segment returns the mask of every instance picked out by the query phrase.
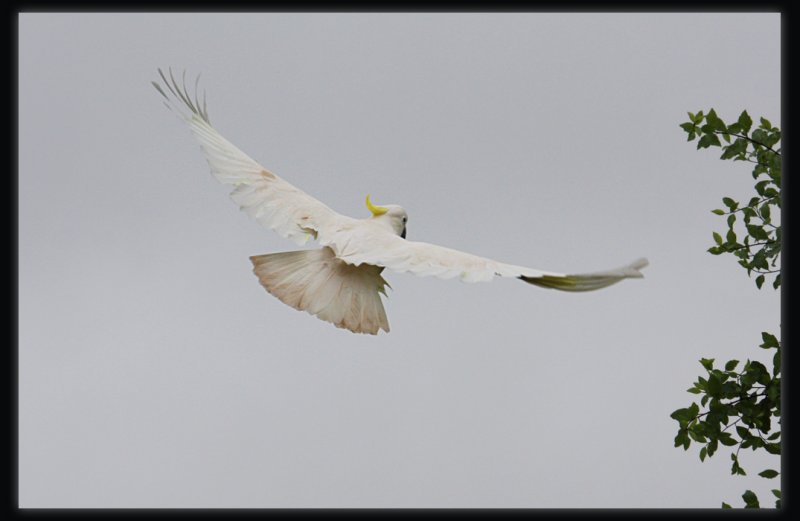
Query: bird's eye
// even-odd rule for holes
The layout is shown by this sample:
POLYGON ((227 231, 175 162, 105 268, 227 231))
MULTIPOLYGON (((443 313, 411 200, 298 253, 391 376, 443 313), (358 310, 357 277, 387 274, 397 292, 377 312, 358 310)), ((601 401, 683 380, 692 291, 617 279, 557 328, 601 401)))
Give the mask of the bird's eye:
POLYGON ((402 220, 403 223, 405 224, 407 221, 407 217, 403 217, 402 220))

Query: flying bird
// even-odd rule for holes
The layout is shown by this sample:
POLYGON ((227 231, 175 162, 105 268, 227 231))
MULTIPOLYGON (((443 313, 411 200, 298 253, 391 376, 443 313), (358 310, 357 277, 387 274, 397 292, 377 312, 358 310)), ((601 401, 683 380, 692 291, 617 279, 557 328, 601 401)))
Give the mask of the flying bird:
POLYGON ((179 85, 170 69, 167 74, 158 69, 161 82, 151 82, 173 110, 186 122, 203 149, 213 175, 222 183, 233 185, 232 199, 260 224, 301 245, 317 240, 321 248, 250 256, 254 272, 262 286, 285 304, 355 333, 377 334, 381 329, 388 333, 390 328, 381 297, 388 285, 382 275, 384 269, 446 279, 458 278, 466 282, 490 281, 496 276, 516 278, 536 286, 574 292, 595 290, 609 286, 627 278, 642 278, 640 270, 649 263, 644 257, 618 269, 584 274, 566 274, 512 265, 433 244, 406 239, 408 215, 400 205, 375 205, 366 195, 366 205, 371 215, 363 219, 351 218, 340 214, 262 166, 226 139, 212 127, 206 107, 205 94, 201 105, 197 96, 198 75, 192 97, 186 87, 185 72, 179 85))

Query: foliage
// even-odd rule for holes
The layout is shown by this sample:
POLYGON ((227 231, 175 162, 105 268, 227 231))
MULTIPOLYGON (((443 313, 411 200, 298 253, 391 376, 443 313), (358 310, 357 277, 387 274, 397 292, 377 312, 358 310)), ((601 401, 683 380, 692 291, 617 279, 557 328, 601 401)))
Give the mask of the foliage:
POLYGON ((724 236, 716 232, 712 233, 715 244, 708 251, 713 254, 731 253, 739 259, 739 264, 747 269, 748 275, 756 273, 756 285, 761 289, 766 276, 773 275, 773 288, 777 289, 780 285, 780 269, 776 267, 781 249, 781 226, 773 221, 773 216, 780 214, 781 200, 781 157, 780 148, 776 148, 781 138, 781 130, 762 117, 758 128, 750 132, 754 122, 744 110, 735 123, 726 126, 712 108, 706 115, 701 111, 696 114, 688 113, 690 121, 680 124, 681 128, 687 132, 689 142, 699 137, 697 148, 721 147, 723 152, 719 159, 750 162, 754 164, 752 175, 756 182, 754 187, 756 194, 744 205, 730 197, 725 197, 721 200, 726 208, 711 210, 717 215, 726 216, 727 230, 724 236), (741 221, 737 222, 737 215, 741 216, 741 221), (726 144, 721 144, 720 135, 726 144))
MULTIPOLYGON (((740 449, 765 450, 770 454, 781 455, 781 432, 779 427, 781 415, 781 344, 775 336, 763 331, 761 349, 774 350, 771 369, 759 362, 748 360, 740 366, 740 360, 730 360, 715 368, 715 360, 703 358, 699 361, 707 373, 699 378, 687 392, 701 396, 699 405, 693 402, 689 407, 676 410, 670 416, 680 424, 674 445, 687 450, 693 441, 701 446, 699 456, 702 461, 716 453, 720 445, 731 447, 731 474, 747 475, 739 460, 740 449)), ((724 160, 747 161, 755 164, 752 175, 755 180, 755 195, 745 206, 728 196, 721 199, 726 209, 714 209, 713 214, 726 216, 727 230, 724 237, 717 232, 713 233, 715 245, 707 250, 714 255, 729 253, 737 257, 740 265, 747 270, 748 276, 755 272, 757 288, 761 289, 767 276, 773 276, 772 285, 776 290, 781 284, 780 269, 776 267, 781 251, 781 225, 773 220, 781 211, 781 175, 780 130, 764 118, 760 118, 760 126, 751 132, 753 121, 744 110, 734 124, 726 125, 711 108, 708 113, 688 113, 690 121, 680 124, 690 141, 699 138, 697 148, 720 147, 723 152, 720 158, 724 160), (741 215, 742 221, 737 224, 737 215, 741 215)), ((742 496, 746 508, 760 508, 758 497, 748 489, 742 496)), ((772 479, 780 474, 775 470, 767 469, 759 473, 762 478, 772 479)), ((777 507, 781 506, 780 489, 773 489, 777 507)), ((722 503, 723 508, 732 508, 728 503, 722 503)))

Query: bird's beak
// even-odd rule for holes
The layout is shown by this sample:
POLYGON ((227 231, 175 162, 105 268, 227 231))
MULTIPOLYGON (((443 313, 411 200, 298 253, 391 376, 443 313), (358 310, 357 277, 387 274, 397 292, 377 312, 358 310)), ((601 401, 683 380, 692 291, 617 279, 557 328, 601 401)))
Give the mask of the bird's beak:
POLYGON ((401 238, 405 239, 406 237, 406 227, 404 227, 402 232, 400 236, 401 236, 401 238))

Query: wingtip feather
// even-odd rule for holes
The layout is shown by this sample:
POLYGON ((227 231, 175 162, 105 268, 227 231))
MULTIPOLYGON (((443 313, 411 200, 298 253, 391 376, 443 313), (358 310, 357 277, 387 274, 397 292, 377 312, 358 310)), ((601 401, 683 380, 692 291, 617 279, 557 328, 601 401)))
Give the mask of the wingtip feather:
POLYGON ((625 276, 631 278, 643 278, 644 276, 639 270, 643 269, 649 265, 649 261, 645 258, 639 258, 631 263, 623 269, 625 276))
POLYGON ((210 125, 210 120, 206 107, 205 90, 203 93, 203 101, 202 106, 198 97, 200 74, 196 77, 194 97, 189 92, 186 83, 186 70, 183 70, 181 77, 182 81, 179 83, 176 79, 171 67, 168 67, 166 73, 160 66, 157 71, 163 83, 152 81, 151 83, 156 89, 167 101, 173 108, 177 108, 173 102, 180 101, 182 106, 188 109, 191 113, 191 115, 183 113, 180 109, 176 111, 187 121, 196 116, 210 125), (167 91, 172 95, 168 95, 167 91))

